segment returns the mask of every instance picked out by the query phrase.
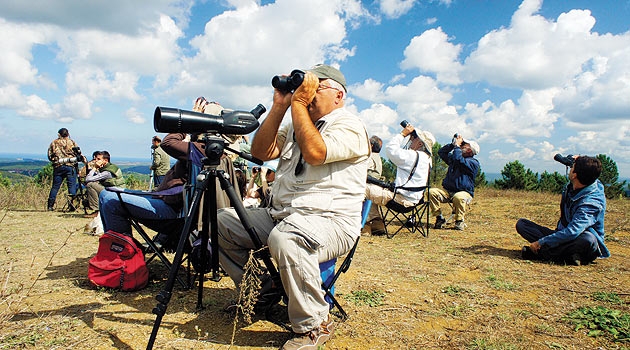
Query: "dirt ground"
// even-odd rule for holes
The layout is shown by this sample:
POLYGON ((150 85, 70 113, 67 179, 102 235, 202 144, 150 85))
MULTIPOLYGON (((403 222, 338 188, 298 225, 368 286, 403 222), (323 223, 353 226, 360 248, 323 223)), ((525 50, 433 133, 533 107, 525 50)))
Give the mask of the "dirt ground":
MULTIPOLYGON (((526 261, 520 259, 520 248, 525 242, 515 233, 514 224, 521 216, 553 227, 558 214, 559 195, 501 191, 481 189, 472 204, 465 231, 431 230, 428 238, 402 232, 391 239, 381 236, 362 237, 351 268, 337 283, 337 298, 351 317, 339 323, 334 336, 326 345, 327 349, 628 349, 629 342, 615 342, 611 336, 588 337, 584 330, 574 331, 574 325, 563 319, 569 312, 583 306, 603 306, 630 314, 630 231, 629 226, 630 200, 609 201, 606 218, 607 242, 613 257, 585 266, 566 266, 526 261), (380 305, 371 306, 349 297, 359 290, 384 295, 380 305), (597 292, 618 294, 622 301, 615 304, 592 297, 597 292)), ((37 211, 0 211, 0 264, 1 268, 0 348, 55 349, 145 349, 155 321, 155 296, 164 286, 168 271, 156 260, 149 264, 151 275, 149 285, 140 291, 128 293, 90 287, 86 278, 88 261, 97 251, 98 237, 83 234, 83 227, 89 220, 78 214, 37 211)), ((276 307, 271 321, 258 316, 250 326, 239 322, 232 342, 233 317, 221 310, 227 299, 235 297, 233 284, 227 277, 218 282, 206 281, 203 290, 204 311, 195 312, 197 290, 184 290, 177 285, 156 337, 155 349, 275 349, 291 336, 278 320, 282 320, 283 305, 276 307)))

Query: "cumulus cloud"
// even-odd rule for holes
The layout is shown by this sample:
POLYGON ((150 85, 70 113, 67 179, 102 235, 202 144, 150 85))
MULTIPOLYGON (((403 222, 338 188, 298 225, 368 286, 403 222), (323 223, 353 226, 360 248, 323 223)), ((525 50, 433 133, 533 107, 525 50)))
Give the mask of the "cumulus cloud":
POLYGON ((386 17, 394 19, 400 17, 410 11, 417 0, 380 0, 379 6, 381 11, 386 17))
POLYGON ((458 84, 461 82, 458 75, 462 68, 458 60, 458 56, 461 50, 461 45, 454 45, 449 42, 449 38, 443 31, 441 27, 425 31, 419 36, 414 37, 404 51, 405 58, 401 64, 401 68, 406 69, 417 68, 422 72, 435 73, 438 81, 448 84, 458 84))

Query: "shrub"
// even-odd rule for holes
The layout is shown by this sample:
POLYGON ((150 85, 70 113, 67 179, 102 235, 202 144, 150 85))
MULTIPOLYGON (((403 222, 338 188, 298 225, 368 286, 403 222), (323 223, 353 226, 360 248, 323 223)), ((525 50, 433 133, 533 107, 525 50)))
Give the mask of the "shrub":
POLYGON ((561 193, 568 182, 568 179, 564 176, 557 172, 551 173, 545 171, 541 174, 538 187, 540 191, 555 193, 561 193))
POLYGON ((530 191, 538 189, 538 177, 537 173, 533 173, 530 169, 525 170, 524 165, 517 160, 506 164, 501 173, 503 178, 495 180, 495 186, 500 189, 509 189, 526 190, 530 191))

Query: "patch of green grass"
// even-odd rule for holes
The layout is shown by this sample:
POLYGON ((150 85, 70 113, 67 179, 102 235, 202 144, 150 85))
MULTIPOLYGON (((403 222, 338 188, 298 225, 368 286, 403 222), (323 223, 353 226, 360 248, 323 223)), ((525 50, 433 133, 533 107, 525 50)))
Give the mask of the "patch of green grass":
POLYGON ((417 282, 424 282, 428 280, 428 276, 426 275, 415 275, 417 276, 413 276, 412 279, 417 282))
POLYGON ((350 295, 344 296, 347 301, 353 302, 356 306, 366 305, 372 307, 376 307, 382 305, 385 294, 380 291, 372 291, 372 292, 364 290, 359 290, 355 291, 352 291, 350 295))
POLYGON ((630 316, 618 310, 614 310, 599 306, 595 307, 582 307, 569 313, 563 319, 574 324, 576 331, 583 329, 587 330, 587 335, 593 337, 602 336, 608 334, 616 341, 630 341, 630 316))
POLYGON ((32 346, 36 345, 37 341, 41 339, 42 335, 38 333, 29 333, 31 334, 19 335, 10 335, 1 339, 0 342, 0 349, 9 349, 22 348, 28 346, 32 346))
POLYGON ((447 306, 443 309, 444 313, 448 315, 457 317, 459 316, 463 316, 469 312, 472 308, 472 307, 466 304, 462 304, 455 303, 451 304, 453 305, 447 306))
POLYGON ((519 286, 511 282, 503 280, 503 279, 493 274, 488 275, 486 279, 489 283, 491 287, 498 290, 513 291, 517 289, 518 287, 519 286))
POLYGON ((463 292, 468 292, 466 291, 468 290, 463 287, 455 285, 449 285, 442 289, 442 292, 450 296, 454 296, 458 295, 463 292))
POLYGON ((607 292, 599 291, 601 292, 596 292, 591 294, 591 298, 596 301, 601 301, 613 304, 624 304, 624 302, 616 293, 612 292, 607 292))

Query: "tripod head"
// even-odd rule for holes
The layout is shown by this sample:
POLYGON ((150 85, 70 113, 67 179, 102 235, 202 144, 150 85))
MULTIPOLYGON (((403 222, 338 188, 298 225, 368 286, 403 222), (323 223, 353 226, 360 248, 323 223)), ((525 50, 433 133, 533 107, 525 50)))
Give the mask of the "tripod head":
POLYGON ((237 155, 255 164, 262 165, 263 161, 256 158, 245 152, 241 152, 228 147, 229 143, 224 138, 217 134, 207 133, 197 139, 205 143, 205 157, 203 160, 204 165, 217 166, 220 164, 220 160, 224 152, 228 151, 237 155))

